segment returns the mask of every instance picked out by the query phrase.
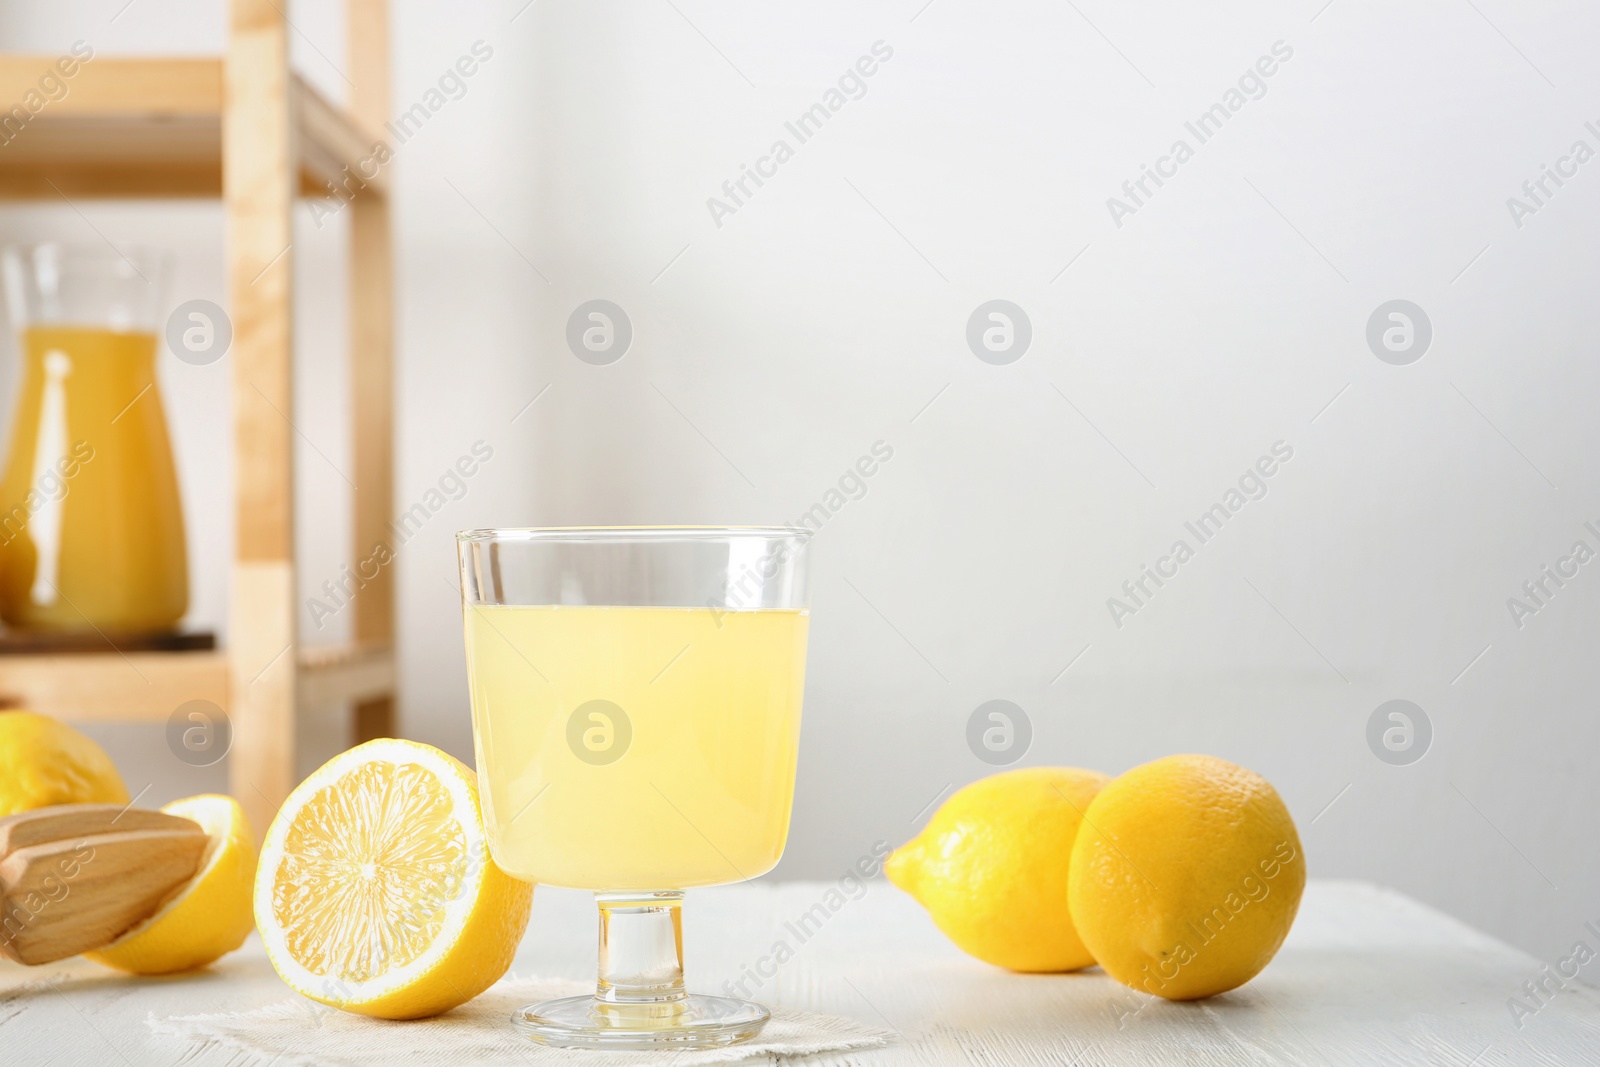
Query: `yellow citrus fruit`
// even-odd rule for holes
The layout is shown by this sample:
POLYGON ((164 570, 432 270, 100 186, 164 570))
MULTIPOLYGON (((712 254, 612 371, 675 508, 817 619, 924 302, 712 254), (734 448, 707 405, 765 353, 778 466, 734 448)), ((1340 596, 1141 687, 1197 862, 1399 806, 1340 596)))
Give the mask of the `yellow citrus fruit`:
POLYGON ((0 711, 0 816, 66 803, 127 803, 130 797, 114 764, 101 747, 74 728, 29 710, 0 711))
POLYGON ((201 795, 169 803, 162 811, 197 822, 210 838, 197 873, 187 886, 149 919, 135 927, 106 948, 86 954, 87 958, 135 974, 163 974, 202 967, 239 947, 254 928, 252 898, 257 859, 255 841, 242 808, 233 798, 219 795, 201 795))
POLYGON ((963 951, 990 964, 1022 972, 1068 971, 1092 965, 1094 960, 1076 931, 1066 905, 1071 851, 1084 811, 1109 778, 1089 769, 1040 767, 1003 772, 968 785, 948 798, 917 837, 894 852, 885 865, 888 879, 920 901, 936 924, 963 951))
POLYGON ((265 837, 255 889, 255 917, 270 959, 284 981, 304 996, 344 1010, 387 1019, 419 1018, 444 1012, 482 993, 508 970, 527 923, 534 888, 503 873, 490 858, 482 825, 476 777, 470 769, 437 748, 409 741, 379 738, 336 756, 297 787, 277 814, 265 837))
POLYGON ((1205 755, 1175 755, 1138 766, 1110 782, 1089 806, 1073 850, 1068 895, 1073 919, 1081 938, 1105 971, 1130 987, 1176 1001, 1224 993, 1250 980, 1272 959, 1292 925, 1305 883, 1306 865, 1295 826, 1284 803, 1266 779, 1232 763, 1205 755))

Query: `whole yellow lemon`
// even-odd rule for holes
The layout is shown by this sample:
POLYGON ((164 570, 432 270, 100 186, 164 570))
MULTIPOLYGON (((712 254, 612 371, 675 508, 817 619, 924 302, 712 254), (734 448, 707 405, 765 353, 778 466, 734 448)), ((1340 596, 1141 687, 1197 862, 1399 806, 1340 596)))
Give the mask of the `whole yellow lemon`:
POLYGON ((1173 1000, 1193 999, 1228 991, 1252 979, 1272 959, 1292 925, 1305 882, 1306 866, 1296 829, 1284 803, 1266 779, 1232 763, 1205 755, 1175 755, 1138 766, 1110 782, 1090 803, 1073 850, 1068 888, 1071 915, 1082 940, 1106 972, 1130 987, 1173 1000))
POLYGON ((127 803, 130 797, 113 762, 100 746, 79 731, 48 717, 29 711, 0 711, 0 817, 51 805, 74 803, 127 803))
POLYGON ((1022 972, 1071 971, 1095 963, 1079 936, 1066 906, 1070 859, 1082 814, 1109 778, 1092 770, 1043 767, 1002 772, 961 788, 943 804, 918 836, 892 854, 885 865, 889 879, 920 902, 943 933, 968 954, 994 965, 1022 972))

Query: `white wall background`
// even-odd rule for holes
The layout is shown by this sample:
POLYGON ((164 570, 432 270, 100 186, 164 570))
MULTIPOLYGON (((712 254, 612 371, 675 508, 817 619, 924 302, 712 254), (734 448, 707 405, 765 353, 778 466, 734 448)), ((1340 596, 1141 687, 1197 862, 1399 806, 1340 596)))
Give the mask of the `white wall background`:
MULTIPOLYGON (((1580 138, 1597 150, 1592 7, 1479 1, 1184 4, 900 2, 752 5, 713 0, 396 4, 395 111, 408 107, 480 38, 495 50, 466 90, 398 151, 399 502, 409 507, 479 438, 496 456, 401 553, 404 731, 471 756, 451 533, 469 525, 787 521, 817 502, 878 439, 895 455, 817 537, 812 652, 796 820, 780 876, 829 876, 880 839, 912 835, 936 797, 991 770, 966 748, 966 719, 986 699, 1016 701, 1034 724, 1027 761, 1121 769, 1172 751, 1209 751, 1259 770, 1287 797, 1316 875, 1370 878, 1413 894, 1547 958, 1572 944, 1600 889, 1596 851, 1600 569, 1587 567, 1519 630, 1505 600, 1599 521, 1594 342, 1600 162, 1588 163, 1518 228, 1505 203, 1580 138), (1295 450, 1269 486, 1136 615, 1115 626, 1105 604, 1279 439, 1295 450), (705 203, 881 39, 894 58, 737 213, 716 226, 705 203), (1151 164, 1277 40, 1294 56, 1137 214, 1114 226, 1105 199, 1151 164), (576 360, 562 339, 568 313, 593 297, 625 307, 636 337, 621 362, 600 368, 576 360), (1434 324, 1431 349, 1409 367, 1380 363, 1364 342, 1367 316, 1394 297, 1418 302, 1434 324), (1009 367, 980 363, 963 339, 968 315, 993 297, 1017 302, 1034 324, 1031 349, 1009 367), (1367 718, 1393 697, 1425 708, 1435 737, 1419 763, 1390 767, 1367 748, 1367 718)), ((297 233, 303 379, 298 394, 306 595, 347 561, 341 231, 303 215, 297 233)), ((192 530, 196 625, 223 623, 228 549, 227 363, 193 369, 169 358, 162 367, 192 530)), ((54 52, 83 37, 103 53, 216 51, 225 32, 219 2, 1 2, 3 46, 54 52)), ((215 205, 77 205, 113 241, 162 240, 180 252, 179 299, 226 296, 215 205)), ((343 96, 343 28, 330 5, 298 4, 297 64, 332 95, 343 96)), ((216 772, 180 775, 153 731, 100 730, 130 772, 174 796, 221 782, 216 772)), ((0 237, 95 239, 69 205, 0 210, 0 237)), ((341 740, 337 718, 308 721, 312 763, 341 740)))

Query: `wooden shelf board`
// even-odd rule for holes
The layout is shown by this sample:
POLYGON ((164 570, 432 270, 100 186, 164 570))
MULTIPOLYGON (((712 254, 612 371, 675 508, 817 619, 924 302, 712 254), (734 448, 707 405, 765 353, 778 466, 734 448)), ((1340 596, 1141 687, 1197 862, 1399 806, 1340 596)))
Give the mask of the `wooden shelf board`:
MULTIPOLYGON (((215 58, 143 59, 96 59, 81 65, 64 98, 48 103, 19 128, 14 123, 0 134, 0 199, 99 198, 213 198, 222 196, 223 61, 215 58)), ((327 197, 327 183, 347 184, 346 167, 359 176, 377 141, 352 115, 330 103, 300 77, 293 76, 291 113, 296 128, 301 196, 327 197)), ((55 60, 43 56, 0 55, 0 100, 21 101, 55 60)), ((387 176, 381 169, 367 183, 362 195, 387 195, 387 176)))
MULTIPOLYGON (((80 64, 74 76, 63 80, 68 92, 62 99, 48 102, 38 116, 95 115, 158 116, 220 116, 223 104, 222 60, 212 57, 98 57, 80 64)), ((12 103, 23 101, 29 92, 37 92, 40 77, 55 67, 57 56, 0 53, 0 99, 12 103)))
MULTIPOLYGON (((208 700, 227 711, 230 707, 228 660, 222 651, 12 653, 0 656, 0 709, 24 708, 74 722, 164 722, 179 705, 194 699, 208 700)), ((297 655, 298 706, 308 710, 390 696, 395 692, 396 670, 392 649, 384 644, 303 647, 297 655)))
POLYGON ((292 79, 292 112, 295 116, 299 142, 301 196, 327 196, 327 182, 340 187, 348 182, 350 189, 381 196, 387 195, 387 172, 370 161, 379 138, 362 127, 355 117, 328 101, 296 74, 292 79))
POLYGON ((300 707, 313 709, 392 696, 396 689, 396 666, 392 648, 386 644, 371 643, 333 646, 307 646, 300 649, 298 657, 299 672, 297 702, 300 707))
POLYGON ((223 654, 214 652, 166 652, 23 654, 0 657, 0 707, 28 709, 73 722, 164 722, 180 704, 200 698, 228 708, 229 669, 223 654))

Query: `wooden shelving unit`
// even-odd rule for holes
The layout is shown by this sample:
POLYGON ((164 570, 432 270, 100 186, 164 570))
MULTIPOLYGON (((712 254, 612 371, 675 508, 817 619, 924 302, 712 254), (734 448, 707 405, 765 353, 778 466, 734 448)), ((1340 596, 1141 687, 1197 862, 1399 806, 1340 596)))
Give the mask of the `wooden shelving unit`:
MULTIPOLYGON (((292 212, 298 196, 327 196, 327 183, 344 184, 371 153, 388 114, 387 0, 347 0, 351 106, 335 107, 290 70, 288 20, 275 0, 231 0, 228 53, 224 58, 94 58, 80 67, 65 98, 46 105, 0 153, 0 199, 220 198, 226 207, 232 348, 235 541, 227 648, 221 651, 35 653, 0 656, 0 700, 70 720, 162 722, 184 701, 207 698, 227 710, 233 726, 229 784, 260 833, 296 782, 296 710, 352 705, 356 740, 392 733, 395 683, 392 566, 355 596, 355 641, 346 647, 301 646, 298 639, 294 547, 292 212)), ((363 558, 387 536, 392 507, 392 258, 387 182, 380 171, 350 203, 350 353, 355 482, 353 558, 363 558)), ((21 100, 56 56, 0 56, 0 101, 21 100)))

